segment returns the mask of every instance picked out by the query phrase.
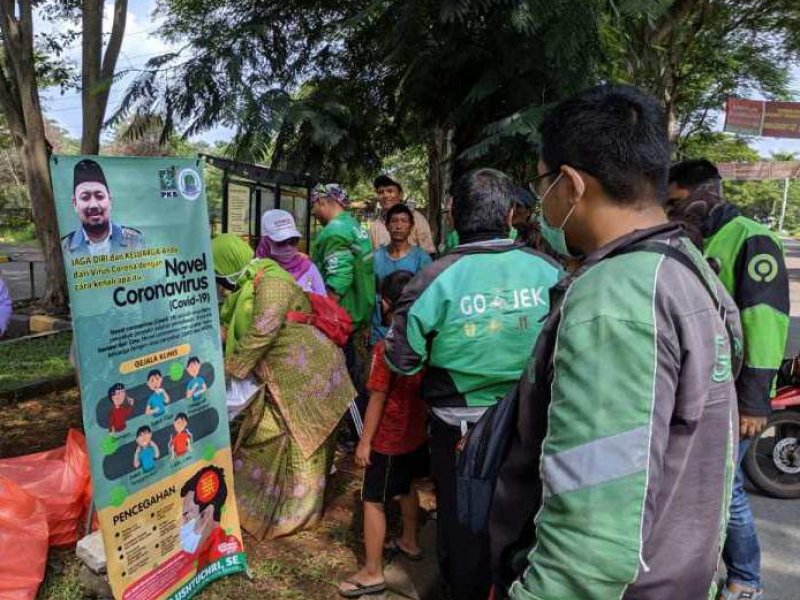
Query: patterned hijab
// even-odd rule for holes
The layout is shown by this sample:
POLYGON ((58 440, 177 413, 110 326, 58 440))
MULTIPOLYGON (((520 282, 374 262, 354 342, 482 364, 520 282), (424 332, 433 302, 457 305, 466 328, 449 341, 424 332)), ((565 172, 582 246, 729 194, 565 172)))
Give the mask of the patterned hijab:
POLYGON ((212 256, 216 276, 226 278, 236 289, 226 298, 220 309, 220 324, 228 329, 225 347, 226 358, 232 354, 238 340, 246 334, 252 323, 255 294, 253 282, 257 274, 263 273, 263 276, 276 278, 294 282, 294 278, 271 259, 255 259, 253 250, 242 238, 233 234, 222 234, 212 239, 212 256))

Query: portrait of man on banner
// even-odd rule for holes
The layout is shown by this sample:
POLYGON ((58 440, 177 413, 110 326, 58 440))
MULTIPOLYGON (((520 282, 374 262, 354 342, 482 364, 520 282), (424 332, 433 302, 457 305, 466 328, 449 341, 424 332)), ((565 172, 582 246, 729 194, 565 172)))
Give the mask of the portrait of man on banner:
POLYGON ((103 170, 98 163, 90 159, 83 159, 76 164, 74 170, 72 203, 81 225, 70 233, 61 238, 63 252, 72 256, 95 255, 102 255, 143 248, 144 236, 138 229, 114 223, 111 218, 112 200, 103 170))

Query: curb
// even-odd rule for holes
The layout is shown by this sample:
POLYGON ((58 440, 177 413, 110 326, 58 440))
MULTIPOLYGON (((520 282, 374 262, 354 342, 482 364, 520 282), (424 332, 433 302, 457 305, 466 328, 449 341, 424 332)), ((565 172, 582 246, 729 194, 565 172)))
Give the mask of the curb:
POLYGON ((75 373, 58 377, 38 380, 20 387, 10 390, 0 392, 0 406, 15 404, 29 399, 38 396, 54 392, 63 391, 77 385, 75 373))
POLYGON ((71 330, 72 326, 71 321, 43 315, 31 315, 29 319, 29 331, 32 333, 41 333, 55 331, 71 330))
POLYGON ((34 333, 41 333, 72 330, 72 324, 70 320, 42 315, 34 315, 12 314, 4 340, 22 337, 34 333))

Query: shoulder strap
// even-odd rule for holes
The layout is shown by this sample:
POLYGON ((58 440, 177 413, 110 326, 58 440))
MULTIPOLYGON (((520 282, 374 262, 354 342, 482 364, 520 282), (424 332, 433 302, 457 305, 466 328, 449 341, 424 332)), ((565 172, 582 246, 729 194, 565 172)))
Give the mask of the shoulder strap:
MULTIPOLYGON (((645 240, 621 249, 617 254, 624 254, 639 251, 645 251, 664 255, 681 263, 695 275, 703 285, 708 293, 725 327, 729 341, 732 357, 735 353, 736 343, 736 337, 727 317, 727 312, 724 302, 698 266, 689 256, 667 243, 654 240, 645 240)), ((733 371, 734 379, 738 376, 739 367, 735 367, 733 371)))
POLYGON ((681 263, 695 275, 703 285, 711 297, 716 309, 724 316, 725 312, 724 304, 720 300, 717 292, 708 281, 706 277, 698 266, 688 255, 667 243, 654 240, 644 240, 622 249, 618 254, 623 254, 638 251, 645 251, 664 255, 681 263))

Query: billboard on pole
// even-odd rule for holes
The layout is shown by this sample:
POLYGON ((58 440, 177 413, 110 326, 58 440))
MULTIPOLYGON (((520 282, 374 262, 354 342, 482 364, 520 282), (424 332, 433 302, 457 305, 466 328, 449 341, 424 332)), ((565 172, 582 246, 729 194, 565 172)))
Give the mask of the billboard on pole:
POLYGON ((724 130, 728 132, 744 135, 789 138, 800 138, 800 103, 794 102, 776 102, 735 98, 728 98, 726 102, 726 114, 724 130))

